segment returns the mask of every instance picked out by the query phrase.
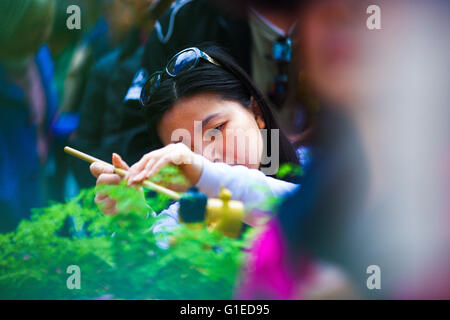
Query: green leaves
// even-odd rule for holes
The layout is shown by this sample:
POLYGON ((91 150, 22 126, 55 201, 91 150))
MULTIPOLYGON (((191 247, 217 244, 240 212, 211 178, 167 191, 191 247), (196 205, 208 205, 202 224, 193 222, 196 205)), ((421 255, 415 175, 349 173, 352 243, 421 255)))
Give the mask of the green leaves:
POLYGON ((281 165, 277 173, 277 178, 279 179, 283 179, 287 177, 288 176, 296 177, 303 176, 304 173, 302 169, 299 165, 288 163, 284 163, 286 164, 281 165))
POLYGON ((93 299, 99 297, 119 299, 230 299, 244 258, 243 250, 250 241, 245 237, 236 240, 228 238, 217 232, 211 232, 203 226, 182 225, 167 235, 173 245, 167 250, 158 247, 158 240, 150 229, 156 218, 151 215, 152 210, 160 210, 168 205, 169 199, 153 194, 145 199, 142 191, 122 185, 97 187, 122 203, 119 216, 104 216, 93 202, 95 189, 83 190, 77 197, 66 203, 55 203, 46 208, 35 210, 30 220, 22 221, 15 232, 0 235, 0 299, 93 299), (66 272, 68 265, 78 265, 81 270, 81 290, 69 290, 65 283, 69 276, 66 272))

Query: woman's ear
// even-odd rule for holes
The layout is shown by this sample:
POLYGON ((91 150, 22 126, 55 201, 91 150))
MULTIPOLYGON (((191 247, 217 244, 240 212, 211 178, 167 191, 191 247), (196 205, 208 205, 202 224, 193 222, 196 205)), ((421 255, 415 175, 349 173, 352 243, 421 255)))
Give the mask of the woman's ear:
POLYGON ((250 102, 250 106, 253 113, 255 117, 255 119, 259 129, 264 129, 266 128, 266 124, 260 107, 252 95, 250 102))

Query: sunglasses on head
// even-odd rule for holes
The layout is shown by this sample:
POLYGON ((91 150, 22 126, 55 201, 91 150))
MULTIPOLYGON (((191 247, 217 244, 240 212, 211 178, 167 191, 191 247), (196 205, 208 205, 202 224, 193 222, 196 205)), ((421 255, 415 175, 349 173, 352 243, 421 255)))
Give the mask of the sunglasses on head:
POLYGON ((152 74, 146 82, 141 92, 140 101, 142 106, 148 106, 152 96, 156 91, 165 77, 175 78, 179 73, 191 70, 196 67, 201 59, 220 67, 220 64, 204 52, 196 47, 190 47, 179 52, 172 57, 163 71, 158 71, 152 74))

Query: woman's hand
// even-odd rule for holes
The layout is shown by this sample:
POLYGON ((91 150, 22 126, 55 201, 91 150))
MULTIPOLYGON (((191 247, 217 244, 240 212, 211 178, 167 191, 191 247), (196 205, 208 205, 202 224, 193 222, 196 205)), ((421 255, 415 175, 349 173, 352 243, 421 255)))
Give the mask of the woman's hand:
MULTIPOLYGON (((100 162, 95 162, 90 165, 90 170, 93 176, 97 178, 96 184, 99 185, 103 184, 118 185, 122 179, 119 175, 115 173, 112 167, 107 165, 100 162)), ((118 213, 116 200, 109 197, 108 194, 97 192, 95 198, 95 202, 99 207, 104 214, 116 214, 118 213)), ((126 170, 130 169, 126 162, 122 160, 120 156, 114 153, 112 157, 112 162, 114 167, 126 170)))
POLYGON ((178 143, 174 144, 170 144, 160 149, 151 152, 143 156, 140 161, 136 163, 129 169, 125 179, 127 179, 129 185, 136 184, 153 176, 166 165, 171 164, 177 165, 181 169, 191 186, 196 184, 200 178, 202 170, 202 163, 190 149, 184 143, 178 143))

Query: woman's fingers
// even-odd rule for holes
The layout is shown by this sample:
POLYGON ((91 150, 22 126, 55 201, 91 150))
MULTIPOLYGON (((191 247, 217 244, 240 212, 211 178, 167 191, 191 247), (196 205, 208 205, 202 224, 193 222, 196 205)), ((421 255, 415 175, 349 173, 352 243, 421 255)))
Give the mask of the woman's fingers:
MULTIPOLYGON (((131 184, 140 182, 150 177, 151 177, 150 173, 153 169, 154 165, 159 162, 163 158, 170 158, 170 154, 175 151, 173 145, 169 145, 163 148, 152 152, 148 154, 138 163, 132 166, 129 171, 128 183, 131 184)), ((169 160, 166 164, 170 163, 169 160)))
MULTIPOLYGON (((97 178, 96 185, 119 185, 122 179, 119 175, 114 173, 114 168, 111 166, 101 162, 95 162, 91 164, 90 169, 91 173, 97 178)), ((99 190, 95 197, 95 202, 104 214, 118 214, 117 204, 116 200, 109 197, 107 193, 102 192, 99 190)), ((112 158, 112 162, 114 167, 126 170, 129 168, 125 161, 117 154, 113 154, 112 158)))
POLYGON ((171 144, 161 149, 148 153, 138 162, 131 167, 128 171, 127 179, 129 185, 140 182, 153 176, 166 165, 173 163, 173 164, 177 165, 190 164, 192 156, 192 151, 188 147, 181 143, 171 144))
POLYGON ((165 147, 164 148, 153 151, 145 155, 136 163, 131 166, 128 171, 128 175, 126 176, 127 180, 134 177, 142 171, 150 160, 159 158, 160 156, 164 154, 170 149, 169 145, 165 147))
POLYGON ((171 161, 171 157, 168 155, 166 155, 158 160, 146 173, 147 178, 149 178, 151 177, 164 167, 164 166, 169 164, 173 161, 171 161))
POLYGON ((112 167, 100 162, 95 162, 90 165, 90 171, 92 175, 96 178, 97 178, 103 173, 113 173, 114 171, 112 167))
POLYGON ((97 179, 97 180, 96 184, 98 185, 105 184, 116 185, 120 184, 121 180, 121 178, 119 175, 112 173, 102 173, 97 179))
POLYGON ((128 164, 120 157, 121 156, 113 152, 112 158, 112 162, 114 166, 114 167, 119 168, 124 170, 128 170, 129 168, 128 164))
MULTIPOLYGON (((96 178, 97 178, 103 173, 114 173, 114 170, 112 166, 101 162, 95 162, 90 165, 90 170, 92 175, 96 178)), ((126 170, 130 169, 129 168, 129 167, 125 161, 117 154, 113 153, 112 160, 114 167, 126 170)))
MULTIPOLYGON (((95 202, 104 214, 115 214, 118 212, 116 206, 116 201, 108 196, 108 194, 100 190, 96 192, 95 202)), ((121 177, 116 174, 106 173, 101 173, 97 179, 97 185, 106 185, 104 184, 112 185, 116 185, 120 183, 121 177)))
POLYGON ((94 200, 97 205, 104 214, 109 214, 113 215, 118 213, 116 202, 115 200, 107 196, 99 194, 97 194, 94 200))
POLYGON ((153 158, 149 160, 148 161, 144 169, 139 173, 135 176, 131 178, 133 179, 128 182, 132 183, 135 183, 140 182, 148 178, 148 172, 150 171, 154 164, 156 160, 157 159, 153 158))
POLYGON ((148 154, 144 156, 139 161, 131 166, 128 171, 125 177, 125 178, 128 182, 128 186, 132 184, 132 181, 136 175, 140 173, 145 167, 147 163, 150 159, 149 154, 148 154))
POLYGON ((127 179, 129 185, 133 184, 135 180, 136 176, 140 175, 145 169, 148 163, 156 161, 160 156, 166 152, 166 147, 161 149, 153 151, 143 156, 138 162, 131 166, 125 178, 127 179))
POLYGON ((108 197, 108 194, 100 192, 98 192, 97 194, 96 192, 95 201, 99 201, 103 200, 108 197))
POLYGON ((166 165, 172 163, 171 155, 170 154, 166 154, 158 159, 153 158, 148 161, 146 167, 137 175, 133 178, 132 177, 131 183, 136 183, 141 182, 146 179, 150 178, 154 175, 166 165))

